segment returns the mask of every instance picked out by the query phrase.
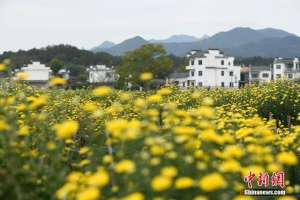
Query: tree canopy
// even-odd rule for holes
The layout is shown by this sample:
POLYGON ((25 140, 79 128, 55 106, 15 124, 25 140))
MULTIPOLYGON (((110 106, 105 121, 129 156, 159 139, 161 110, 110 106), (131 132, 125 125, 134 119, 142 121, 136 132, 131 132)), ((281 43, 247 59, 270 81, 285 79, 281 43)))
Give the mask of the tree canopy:
POLYGON ((86 50, 79 49, 75 47, 68 45, 58 45, 56 46, 49 46, 45 48, 37 49, 31 49, 27 51, 21 50, 14 52, 5 52, 0 56, 0 60, 3 60, 7 58, 11 60, 11 66, 14 68, 19 68, 32 62, 33 61, 39 61, 44 64, 51 66, 51 62, 54 59, 60 60, 63 64, 68 65, 78 65, 87 66, 99 64, 104 64, 108 66, 116 66, 121 64, 121 58, 112 56, 110 54, 102 52, 98 53, 94 53, 90 51, 86 50))
POLYGON ((59 71, 61 69, 65 66, 64 65, 59 59, 55 58, 53 58, 50 63, 50 66, 54 74, 56 75, 59 71))
POLYGON ((138 49, 134 51, 126 53, 122 58, 122 65, 118 69, 119 78, 119 82, 122 83, 129 81, 134 85, 142 85, 141 81, 139 80, 139 76, 143 73, 147 72, 151 72, 155 79, 163 79, 172 72, 172 67, 173 63, 171 59, 167 56, 165 51, 161 45, 147 44, 149 45, 144 45, 138 49))

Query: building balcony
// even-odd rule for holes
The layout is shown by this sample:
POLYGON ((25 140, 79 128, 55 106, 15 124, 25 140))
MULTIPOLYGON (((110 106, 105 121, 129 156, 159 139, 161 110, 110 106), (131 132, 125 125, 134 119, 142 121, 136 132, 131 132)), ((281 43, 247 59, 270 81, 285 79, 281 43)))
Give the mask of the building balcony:
POLYGON ((285 74, 290 73, 300 73, 300 69, 295 69, 297 70, 293 69, 286 69, 284 72, 285 74))

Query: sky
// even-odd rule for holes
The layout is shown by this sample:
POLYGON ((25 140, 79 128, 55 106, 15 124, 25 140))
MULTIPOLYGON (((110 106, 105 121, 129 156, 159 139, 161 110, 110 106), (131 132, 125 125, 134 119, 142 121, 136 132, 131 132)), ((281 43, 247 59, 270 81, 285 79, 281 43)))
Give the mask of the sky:
POLYGON ((129 38, 139 35, 146 39, 163 39, 175 34, 186 34, 200 37, 205 34, 212 35, 221 31, 226 31, 236 27, 250 27, 256 29, 270 27, 282 29, 295 34, 300 35, 299 16, 300 0, 0 0, 0 52, 4 51, 45 47, 46 45, 65 44, 75 45, 80 48, 89 49, 102 43, 103 41, 108 40, 117 43, 129 38))

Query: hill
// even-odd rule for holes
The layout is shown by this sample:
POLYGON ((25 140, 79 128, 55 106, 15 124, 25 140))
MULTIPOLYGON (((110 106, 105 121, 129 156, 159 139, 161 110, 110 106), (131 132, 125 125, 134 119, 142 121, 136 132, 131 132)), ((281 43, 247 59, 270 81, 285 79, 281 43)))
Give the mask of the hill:
POLYGON ((81 65, 86 66, 98 64, 105 64, 109 66, 117 65, 121 62, 120 58, 112 56, 110 54, 103 52, 94 53, 90 51, 79 49, 75 47, 68 45, 59 45, 55 46, 49 46, 45 48, 37 49, 31 49, 27 51, 22 50, 15 52, 5 52, 0 56, 0 60, 4 60, 4 59, 8 58, 12 61, 12 66, 19 68, 33 61, 40 61, 41 63, 48 64, 55 58, 60 60, 66 65, 81 65))
POLYGON ((136 37, 126 40, 119 44, 115 45, 110 48, 107 49, 99 48, 98 47, 93 50, 95 52, 106 52, 112 55, 118 56, 122 55, 126 52, 132 51, 138 48, 143 45, 148 44, 150 43, 141 37, 140 36, 136 36, 136 37))
POLYGON ((185 56, 187 52, 193 49, 200 49, 205 50, 209 48, 219 48, 223 50, 228 50, 235 56, 249 57, 250 56, 263 56, 270 57, 275 55, 288 56, 300 55, 298 47, 293 44, 291 40, 298 44, 299 37, 294 34, 281 30, 272 28, 260 29, 257 30, 246 27, 238 27, 227 31, 218 33, 210 37, 193 41, 192 36, 187 36, 171 37, 165 40, 152 40, 148 41, 139 36, 126 40, 119 44, 107 49, 94 49, 94 51, 99 52, 103 51, 115 55, 122 55, 127 52, 136 49, 142 45, 154 42, 161 44, 166 50, 168 54, 172 54, 178 56, 185 56), (264 46, 260 44, 270 45, 268 46, 264 46), (177 39, 181 37, 181 40, 177 39))
POLYGON ((289 37, 279 38, 270 38, 236 47, 225 49, 225 52, 236 56, 247 57, 259 56, 268 57, 296 57, 300 56, 300 37, 294 36, 287 36, 289 37))
POLYGON ((180 35, 176 35, 170 36, 170 37, 166 39, 160 40, 155 39, 149 40, 149 42, 154 43, 179 43, 192 42, 196 42, 201 40, 201 39, 194 36, 186 35, 182 34, 180 35))

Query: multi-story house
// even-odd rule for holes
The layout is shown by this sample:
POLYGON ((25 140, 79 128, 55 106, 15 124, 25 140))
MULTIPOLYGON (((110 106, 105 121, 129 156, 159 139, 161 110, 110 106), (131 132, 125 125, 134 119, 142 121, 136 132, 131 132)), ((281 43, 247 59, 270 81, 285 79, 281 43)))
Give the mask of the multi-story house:
POLYGON ((272 71, 271 66, 250 66, 249 69, 249 76, 250 84, 256 83, 260 84, 263 83, 267 83, 271 81, 272 79, 272 71))
POLYGON ((281 79, 299 79, 300 77, 300 72, 299 59, 297 58, 276 58, 273 63, 273 76, 274 80, 281 79))
POLYGON ((116 80, 116 76, 115 71, 113 68, 109 68, 104 65, 98 65, 94 66, 90 66, 87 70, 89 75, 88 80, 89 83, 111 83, 115 81, 116 80))
POLYGON ((182 89, 186 88, 187 84, 187 81, 189 77, 189 73, 185 72, 175 72, 171 74, 170 74, 168 78, 167 79, 166 83, 168 84, 172 84, 177 86, 182 89))
POLYGON ((187 87, 204 87, 213 88, 222 87, 239 88, 240 74, 241 66, 234 66, 234 57, 225 56, 224 53, 218 49, 210 49, 206 52, 195 50, 191 51, 187 56, 189 60, 189 65, 185 67, 189 72, 189 76, 187 82, 187 87))
POLYGON ((241 78, 240 85, 242 86, 254 84, 259 84, 271 82, 272 78, 272 67, 270 66, 243 66, 241 69, 241 78))

